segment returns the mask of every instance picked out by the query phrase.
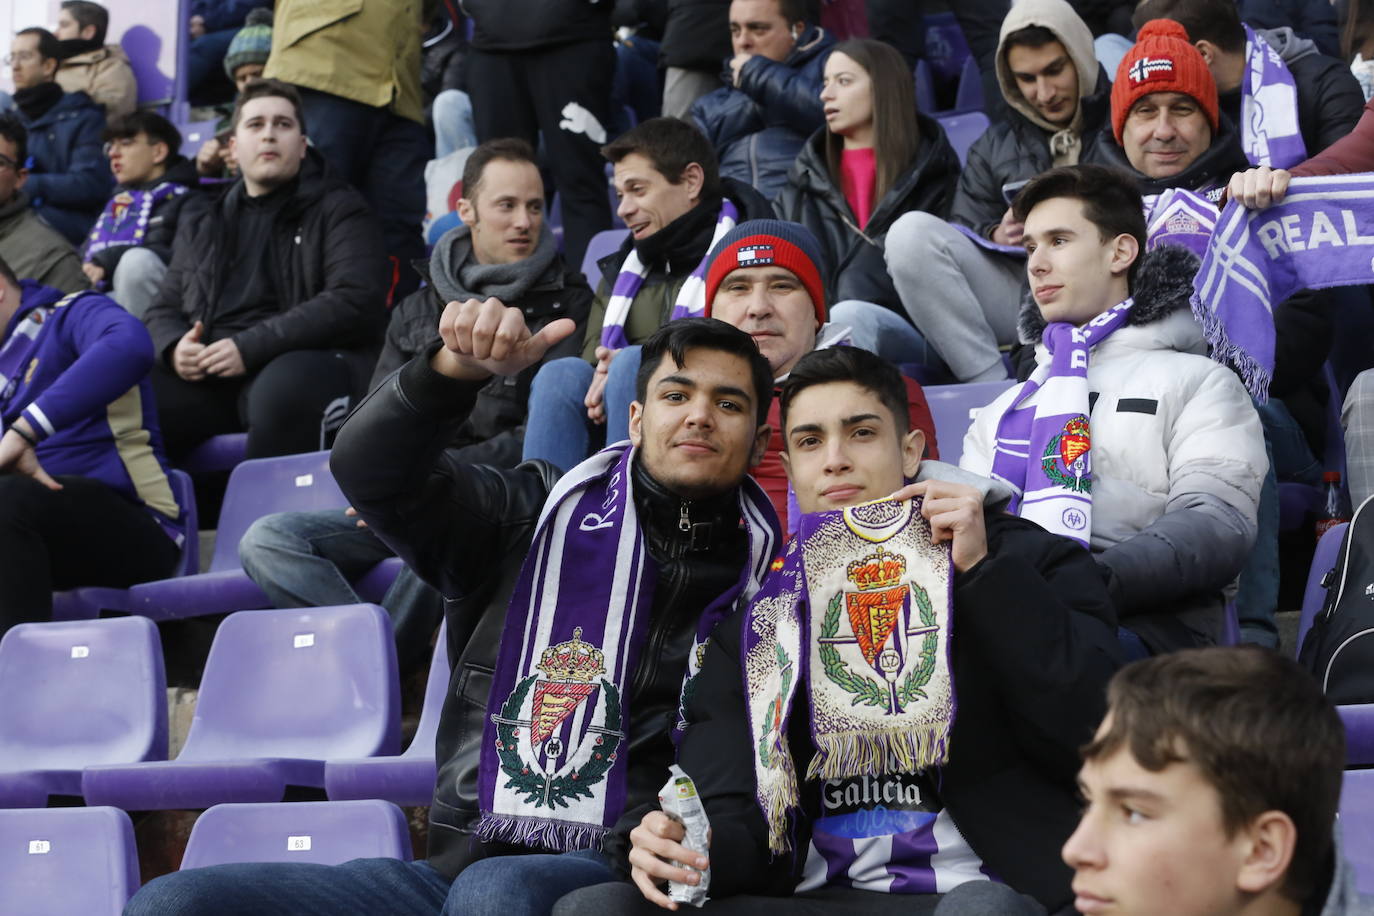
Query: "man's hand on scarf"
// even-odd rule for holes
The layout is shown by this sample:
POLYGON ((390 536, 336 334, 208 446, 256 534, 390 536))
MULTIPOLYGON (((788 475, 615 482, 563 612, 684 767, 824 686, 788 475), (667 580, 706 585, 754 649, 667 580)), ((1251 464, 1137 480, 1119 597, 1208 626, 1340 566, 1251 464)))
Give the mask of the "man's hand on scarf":
POLYGON ((606 419, 604 399, 604 393, 610 365, 619 350, 598 346, 595 352, 597 364, 584 401, 589 419, 596 424, 604 424, 606 419))
POLYGON ((1291 176, 1287 170, 1262 166, 1233 174, 1228 186, 1227 193, 1229 198, 1239 201, 1243 206, 1252 209, 1261 209, 1281 202, 1285 195, 1291 176))
POLYGON ((512 376, 539 362, 550 348, 571 334, 576 328, 574 320, 565 318, 552 321, 537 333, 531 333, 520 308, 508 307, 497 298, 448 302, 440 318, 439 331, 443 344, 430 362, 434 370, 452 378, 476 381, 495 375, 512 376))
POLYGON ((644 816, 640 824, 629 833, 632 846, 629 856, 632 879, 647 900, 668 910, 678 910, 678 904, 670 899, 660 888, 663 883, 671 880, 694 885, 700 881, 699 870, 704 870, 710 862, 706 856, 683 847, 680 843, 685 837, 685 827, 661 811, 651 811, 644 816), (672 866, 671 861, 692 863, 697 870, 672 866))
MULTIPOLYGON (((63 486, 46 473, 39 462, 33 447, 16 429, 10 428, 0 439, 0 473, 15 473, 32 478, 50 490, 62 490, 63 486)), ((20 418, 15 425, 24 424, 25 432, 32 434, 32 430, 24 419, 20 418)))
POLYGON ((890 498, 900 500, 923 497, 922 514, 931 524, 933 542, 938 543, 952 541, 952 562, 957 572, 966 572, 983 559, 988 553, 983 511, 982 495, 976 488, 947 481, 927 480, 908 485, 892 494, 890 498))

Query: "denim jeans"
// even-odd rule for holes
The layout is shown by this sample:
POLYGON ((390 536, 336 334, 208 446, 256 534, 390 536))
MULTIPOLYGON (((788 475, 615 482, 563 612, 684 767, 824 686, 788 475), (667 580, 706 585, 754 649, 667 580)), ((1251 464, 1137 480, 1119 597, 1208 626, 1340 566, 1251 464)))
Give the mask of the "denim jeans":
POLYGON ((948 377, 949 382, 957 381, 938 354, 906 317, 877 304, 860 300, 844 300, 833 305, 828 312, 831 324, 850 327, 852 346, 869 351, 896 365, 914 363, 924 366, 936 377, 948 377))
POLYGON ((579 357, 568 357, 551 361, 542 366, 532 381, 522 460, 544 459, 565 472, 586 458, 601 443, 615 443, 628 437, 629 404, 635 399, 635 380, 640 362, 640 346, 630 346, 619 351, 611 364, 604 393, 606 423, 603 428, 592 424, 587 416, 584 399, 594 373, 593 367, 579 357))
POLYGON ((477 140, 471 99, 467 93, 457 89, 448 89, 441 92, 434 98, 431 116, 436 138, 435 158, 440 159, 458 150, 477 146, 477 140))
POLYGON ((561 854, 516 855, 486 858, 469 865, 454 881, 449 896, 452 901, 462 901, 461 916, 548 916, 559 899, 573 891, 617 880, 602 853, 587 850, 561 854))

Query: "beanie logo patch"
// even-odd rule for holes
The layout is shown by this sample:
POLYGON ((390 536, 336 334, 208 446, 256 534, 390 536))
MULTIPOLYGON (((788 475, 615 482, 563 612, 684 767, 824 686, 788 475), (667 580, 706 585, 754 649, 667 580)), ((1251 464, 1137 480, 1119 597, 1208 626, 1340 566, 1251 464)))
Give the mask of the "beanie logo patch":
POLYGON ((1141 83, 1154 80, 1171 78, 1174 70, 1174 62, 1167 58, 1159 58, 1141 57, 1128 69, 1128 75, 1133 83, 1141 83))
POLYGON ((770 264, 774 264, 774 249, 772 245, 755 245, 740 248, 737 253, 737 267, 746 267, 770 264))

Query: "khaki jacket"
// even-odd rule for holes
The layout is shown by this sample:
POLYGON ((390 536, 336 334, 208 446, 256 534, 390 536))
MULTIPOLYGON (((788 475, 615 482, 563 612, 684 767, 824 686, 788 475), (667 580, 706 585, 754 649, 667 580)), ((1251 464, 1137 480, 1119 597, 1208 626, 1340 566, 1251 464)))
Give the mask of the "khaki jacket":
POLYGON ((107 120, 133 112, 137 105, 137 83, 129 61, 122 47, 112 44, 97 50, 78 55, 63 61, 56 75, 56 82, 68 93, 83 91, 105 110, 107 120))
POLYGON ((88 288, 89 282, 81 267, 81 262, 74 250, 64 237, 42 220, 32 208, 27 194, 20 192, 7 204, 0 205, 0 256, 20 279, 30 279, 70 294, 88 288))

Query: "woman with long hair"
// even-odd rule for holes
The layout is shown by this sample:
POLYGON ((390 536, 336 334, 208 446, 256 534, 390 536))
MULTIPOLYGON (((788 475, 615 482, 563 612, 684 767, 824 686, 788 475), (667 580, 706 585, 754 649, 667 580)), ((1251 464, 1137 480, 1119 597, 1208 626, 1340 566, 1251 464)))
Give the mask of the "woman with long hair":
POLYGON ((947 216, 958 178, 959 159, 936 121, 917 112, 912 73, 899 53, 887 44, 867 39, 854 39, 837 44, 825 64, 821 96, 827 126, 810 138, 796 160, 776 206, 782 218, 804 224, 821 240, 829 260, 827 276, 834 322, 846 323, 855 317, 845 306, 845 299, 876 303, 891 312, 862 308, 863 320, 854 320, 855 344, 875 350, 873 313, 879 313, 882 324, 899 324, 907 340, 919 340, 907 317, 886 269, 883 250, 888 229, 901 214, 917 209, 947 216))

